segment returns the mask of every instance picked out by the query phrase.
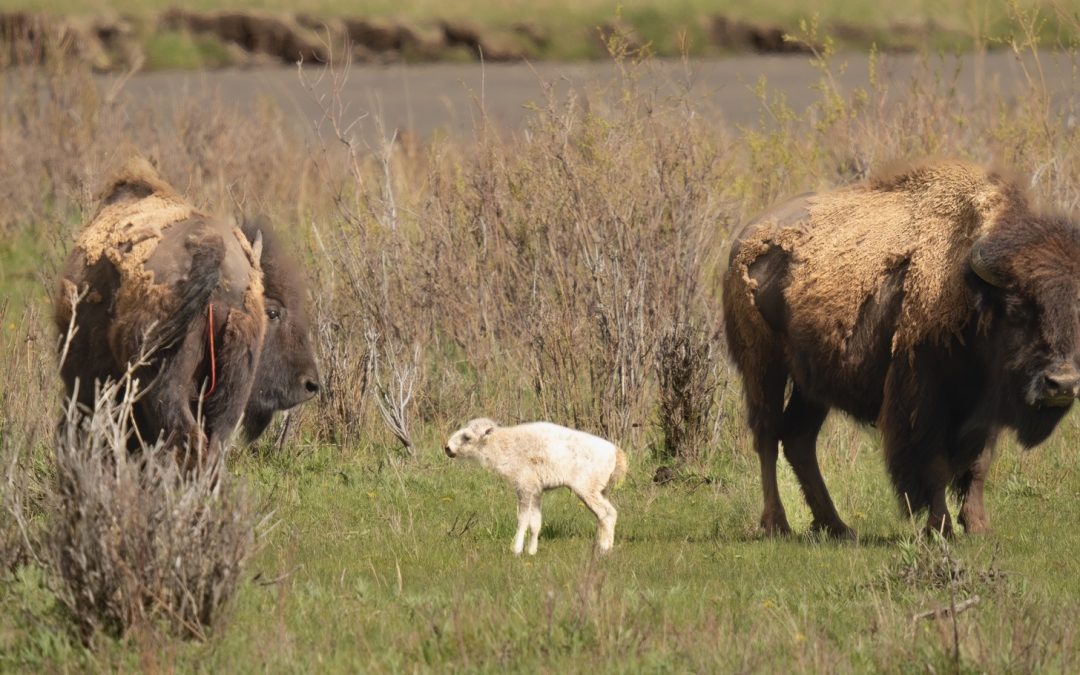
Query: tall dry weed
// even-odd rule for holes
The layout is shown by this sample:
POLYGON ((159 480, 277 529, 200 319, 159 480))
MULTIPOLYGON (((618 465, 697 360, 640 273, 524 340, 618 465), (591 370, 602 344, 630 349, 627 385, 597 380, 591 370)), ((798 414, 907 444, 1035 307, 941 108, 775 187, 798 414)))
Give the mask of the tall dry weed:
POLYGON ((257 548, 257 531, 261 529, 253 500, 228 476, 221 453, 191 471, 158 443, 135 454, 129 453, 138 388, 133 366, 121 381, 102 384, 92 410, 79 410, 73 399, 68 405, 52 455, 51 478, 44 496, 45 530, 38 555, 47 570, 58 601, 66 608, 83 641, 90 644, 98 631, 118 638, 134 630, 153 632, 163 626, 176 634, 205 640, 209 628, 219 624, 238 588, 243 567, 257 548))

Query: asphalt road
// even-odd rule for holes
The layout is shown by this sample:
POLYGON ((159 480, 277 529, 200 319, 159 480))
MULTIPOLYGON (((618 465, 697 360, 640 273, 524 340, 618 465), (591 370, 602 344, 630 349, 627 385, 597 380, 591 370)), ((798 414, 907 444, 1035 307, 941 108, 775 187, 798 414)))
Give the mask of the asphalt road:
MULTIPOLYGON (((135 75, 123 87, 130 100, 167 110, 186 97, 212 95, 245 111, 264 98, 276 103, 297 125, 311 130, 324 115, 323 106, 333 103, 332 91, 337 88, 345 122, 359 120, 354 128, 363 134, 377 135, 376 118, 381 119, 385 134, 397 130, 426 136, 438 129, 469 133, 482 108, 490 120, 508 129, 520 129, 532 113, 531 106, 544 102, 546 85, 563 97, 572 89, 592 91, 617 81, 616 68, 609 62, 586 63, 484 64, 355 65, 335 88, 331 75, 318 67, 305 67, 302 75, 313 85, 307 89, 295 67, 203 72, 163 72, 135 75)), ((663 61, 655 63, 644 72, 641 86, 671 93, 689 83, 691 94, 707 111, 733 124, 755 123, 763 113, 752 86, 764 77, 771 92, 782 92, 790 106, 800 111, 816 99, 821 75, 804 56, 742 56, 689 63, 663 61)), ((908 96, 912 77, 926 67, 954 85, 959 96, 969 102, 1014 97, 1024 91, 1026 79, 1019 62, 1011 53, 999 52, 980 56, 922 58, 916 55, 885 56, 878 72, 891 97, 908 96)), ((1056 105, 1075 105, 1080 98, 1077 73, 1066 59, 1043 55, 1042 69, 1056 105)), ((836 58, 847 65, 835 78, 840 89, 868 86, 868 62, 865 55, 853 54, 836 58)), ((104 87, 112 86, 111 78, 101 80, 104 87)))

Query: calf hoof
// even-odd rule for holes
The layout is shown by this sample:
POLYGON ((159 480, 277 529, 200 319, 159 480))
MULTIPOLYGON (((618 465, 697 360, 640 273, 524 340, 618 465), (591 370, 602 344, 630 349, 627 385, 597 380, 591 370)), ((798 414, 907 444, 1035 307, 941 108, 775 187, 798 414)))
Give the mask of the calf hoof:
POLYGON ((838 541, 848 541, 853 542, 857 540, 857 536, 854 530, 838 519, 836 522, 824 522, 814 521, 811 525, 811 532, 818 533, 822 533, 830 539, 838 541))

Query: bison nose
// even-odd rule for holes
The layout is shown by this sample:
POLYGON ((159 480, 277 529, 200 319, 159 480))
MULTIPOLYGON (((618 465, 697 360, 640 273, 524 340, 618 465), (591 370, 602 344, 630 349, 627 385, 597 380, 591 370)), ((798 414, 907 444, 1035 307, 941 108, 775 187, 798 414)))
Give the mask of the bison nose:
POLYGON ((1080 373, 1074 368, 1066 368, 1057 372, 1044 375, 1046 399, 1065 400, 1076 398, 1080 390, 1080 373))
POLYGON ((444 449, 444 451, 448 457, 453 458, 455 456, 448 444, 444 449))

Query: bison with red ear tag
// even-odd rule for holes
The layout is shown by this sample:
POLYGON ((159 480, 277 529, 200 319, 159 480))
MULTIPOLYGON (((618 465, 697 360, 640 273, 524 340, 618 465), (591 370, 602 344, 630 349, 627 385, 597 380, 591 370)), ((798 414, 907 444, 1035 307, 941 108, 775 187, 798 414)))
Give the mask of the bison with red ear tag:
POLYGON ((275 410, 288 408, 312 397, 318 389, 318 378, 307 334, 308 322, 300 276, 266 227, 250 227, 247 234, 231 222, 197 210, 167 184, 147 161, 136 157, 109 181, 96 214, 79 234, 61 272, 54 300, 54 316, 65 351, 61 371, 67 394, 89 409, 101 382, 120 379, 131 365, 142 388, 134 410, 138 432, 131 440, 132 448, 161 439, 168 449, 195 452, 184 460, 190 466, 208 452, 219 453, 245 411, 250 419, 244 425, 251 439, 264 429, 275 410))
POLYGON ((310 399, 319 392, 320 384, 310 339, 310 325, 304 281, 294 262, 278 240, 267 220, 260 217, 244 222, 243 231, 250 241, 262 238, 262 262, 265 310, 267 325, 262 355, 252 390, 245 409, 243 425, 245 437, 250 441, 261 435, 277 411, 291 408, 310 399))
POLYGON ((1004 172, 963 162, 936 160, 891 169, 857 185, 819 194, 806 194, 771 209, 745 225, 733 243, 724 283, 723 307, 729 350, 742 376, 749 423, 760 462, 764 504, 760 525, 770 535, 790 531, 775 479, 779 446, 792 466, 813 515, 812 528, 843 539, 854 535, 835 510, 816 458, 816 436, 830 409, 835 408, 881 429, 888 470, 904 511, 928 511, 927 528, 949 534, 952 526, 945 498, 950 488, 961 498, 960 523, 971 533, 990 527, 983 503, 983 486, 999 431, 1009 428, 1028 447, 1046 441, 1080 392, 1080 226, 1065 217, 1037 212, 1018 179, 1004 172))

